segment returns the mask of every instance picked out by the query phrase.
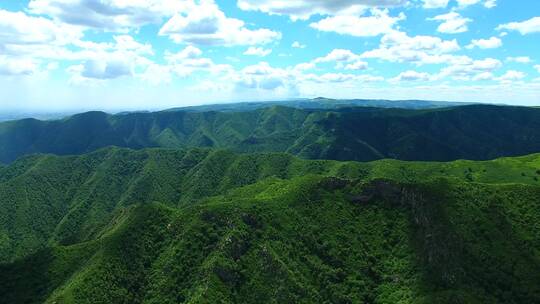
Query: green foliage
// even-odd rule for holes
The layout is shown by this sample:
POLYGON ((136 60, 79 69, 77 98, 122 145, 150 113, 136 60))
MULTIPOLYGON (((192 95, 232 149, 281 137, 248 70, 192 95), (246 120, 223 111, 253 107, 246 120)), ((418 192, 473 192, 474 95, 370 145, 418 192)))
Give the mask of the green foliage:
POLYGON ((540 155, 499 159, 485 162, 457 161, 448 163, 410 162, 384 160, 368 163, 304 160, 282 153, 238 154, 224 150, 197 149, 185 150, 151 149, 137 150, 109 148, 79 156, 35 156, 23 158, 0 170, 0 303, 358 303, 536 303, 540 301, 540 185, 532 177, 540 166, 540 155))
POLYGON ((242 106, 235 111, 215 112, 208 108, 209 112, 193 111, 188 110, 110 115, 98 112, 91 112, 77 115, 58 121, 40 121, 31 119, 0 123, 0 162, 9 163, 22 156, 34 153, 49 153, 61 155, 83 154, 111 145, 136 149, 148 147, 180 148, 207 147, 229 149, 240 152, 288 152, 304 158, 365 161, 388 158, 407 160, 442 161, 461 159, 483 160, 506 156, 524 155, 540 151, 540 109, 521 107, 504 107, 476 105, 444 109, 410 110, 367 108, 325 108, 310 109, 290 108, 279 106, 256 108, 244 112, 242 106))

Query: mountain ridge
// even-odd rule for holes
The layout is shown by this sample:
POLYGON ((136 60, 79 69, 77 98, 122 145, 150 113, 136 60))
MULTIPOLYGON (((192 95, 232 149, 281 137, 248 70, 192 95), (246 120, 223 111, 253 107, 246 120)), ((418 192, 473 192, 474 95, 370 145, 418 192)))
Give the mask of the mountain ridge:
POLYGON ((486 160, 499 157, 524 155, 540 151, 540 110, 535 108, 480 105, 469 105, 460 107, 418 110, 367 108, 356 107, 331 110, 319 109, 299 109, 277 106, 251 111, 229 112, 193 112, 179 111, 110 115, 103 112, 87 112, 56 121, 42 121, 31 119, 0 123, 0 162, 8 163, 25 154, 38 153, 52 153, 63 155, 87 153, 110 145, 130 148, 161 147, 175 148, 208 147, 231 149, 240 152, 288 152, 304 158, 367 161, 384 158, 393 158, 405 160, 431 160, 446 161, 460 159, 486 160))

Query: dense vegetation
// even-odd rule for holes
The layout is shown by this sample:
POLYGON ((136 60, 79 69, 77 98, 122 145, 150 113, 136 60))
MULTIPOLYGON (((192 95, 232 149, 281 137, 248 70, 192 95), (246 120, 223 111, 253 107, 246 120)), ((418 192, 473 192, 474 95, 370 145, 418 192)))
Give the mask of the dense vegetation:
POLYGON ((0 303, 427 303, 540 303, 540 155, 484 161, 459 161, 446 163, 410 162, 384 160, 366 163, 313 160, 303 160, 284 153, 238 154, 226 150, 192 149, 187 150, 106 148, 86 155, 61 157, 49 155, 24 157, 0 170, 0 303))
POLYGON ((67 155, 87 153, 111 145, 136 149, 148 147, 182 148, 199 147, 227 148, 238 152, 288 152, 303 158, 366 161, 387 158, 406 160, 447 161, 459 159, 485 160, 505 156, 526 155, 540 151, 540 108, 506 107, 473 105, 453 108, 414 110, 365 108, 346 108, 330 110, 290 108, 277 106, 249 111, 228 112, 170 111, 151 113, 134 113, 111 115, 99 112, 91 112, 56 121, 41 121, 30 119, 0 123, 0 163, 9 163, 21 156, 34 153, 48 153, 67 155))

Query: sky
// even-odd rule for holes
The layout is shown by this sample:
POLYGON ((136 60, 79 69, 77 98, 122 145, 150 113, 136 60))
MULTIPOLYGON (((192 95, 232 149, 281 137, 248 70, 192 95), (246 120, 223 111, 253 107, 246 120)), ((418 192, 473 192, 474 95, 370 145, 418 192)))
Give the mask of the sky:
POLYGON ((1 0, 0 5, 0 111, 20 110, 47 111, 86 109, 116 110, 155 109, 223 102, 277 100, 315 97, 401 100, 412 99, 497 103, 520 105, 540 105, 540 0, 205 0, 1 0))

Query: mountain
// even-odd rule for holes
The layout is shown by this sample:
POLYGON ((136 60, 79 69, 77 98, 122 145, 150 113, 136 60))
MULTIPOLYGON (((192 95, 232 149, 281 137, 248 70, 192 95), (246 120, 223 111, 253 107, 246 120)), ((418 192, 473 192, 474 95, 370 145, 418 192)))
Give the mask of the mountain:
POLYGON ((37 155, 24 157, 0 170, 0 303, 427 303, 536 303, 540 301, 540 226, 540 154, 488 161, 418 162, 383 160, 367 163, 299 159, 285 153, 237 154, 226 150, 196 149, 183 150, 106 148, 80 156, 37 155))
POLYGON ((21 156, 36 153, 51 153, 60 155, 83 154, 111 145, 136 149, 151 147, 179 148, 202 147, 225 148, 240 152, 288 152, 304 158, 365 161, 387 158, 406 160, 445 161, 460 159, 485 160, 499 157, 524 155, 540 151, 540 109, 536 108, 480 105, 418 110, 367 108, 358 107, 329 110, 292 108, 276 106, 249 111, 225 112, 170 111, 149 113, 129 113, 117 115, 110 115, 100 112, 90 112, 55 121, 42 121, 31 119, 0 123, 0 162, 9 163, 21 156))
POLYGON ((39 112, 33 113, 35 112, 21 111, 4 111, 0 110, 0 122, 17 120, 31 118, 43 120, 55 120, 63 118, 72 115, 76 114, 78 112, 39 112))
MULTIPOLYGON (((346 100, 320 97, 313 99, 298 99, 278 101, 250 102, 245 102, 214 104, 206 105, 180 107, 164 110, 168 112, 182 111, 195 112, 208 112, 212 111, 229 112, 251 111, 276 106, 289 107, 303 109, 336 109, 352 107, 367 107, 390 108, 413 109, 429 109, 449 107, 471 105, 475 103, 433 101, 415 100, 405 100, 399 101, 354 99, 346 100)), ((31 118, 43 120, 48 120, 59 119, 78 113, 73 111, 69 112, 39 112, 35 113, 24 111, 0 111, 0 122, 31 118)), ((115 113, 120 115, 138 113, 147 113, 150 111, 127 111, 115 113)))
POLYGON ((433 101, 419 100, 398 100, 400 101, 384 100, 354 99, 332 99, 321 97, 311 99, 298 99, 279 101, 249 102, 216 104, 196 106, 180 107, 167 110, 168 111, 179 111, 202 112, 217 111, 228 112, 251 111, 270 107, 274 106, 289 107, 301 109, 324 109, 331 110, 354 107, 394 108, 401 109, 431 109, 453 107, 469 105, 475 104, 473 103, 433 101))

